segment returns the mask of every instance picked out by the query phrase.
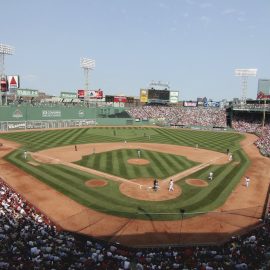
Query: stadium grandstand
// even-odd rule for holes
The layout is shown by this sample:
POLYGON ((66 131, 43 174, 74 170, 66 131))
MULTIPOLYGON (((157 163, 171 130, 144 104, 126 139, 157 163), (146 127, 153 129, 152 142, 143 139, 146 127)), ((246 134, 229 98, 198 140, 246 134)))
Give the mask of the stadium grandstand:
MULTIPOLYGON (((48 217, 26 201, 23 197, 6 184, 4 180, 0 178, 0 244, 0 269, 84 269, 111 270, 134 269, 138 270, 155 269, 259 269, 270 269, 270 215, 266 213, 265 218, 261 220, 259 226, 247 234, 234 236, 224 244, 213 246, 206 245, 194 246, 174 246, 159 248, 134 248, 123 246, 116 242, 108 242, 65 231, 55 225, 48 217)), ((51 97, 42 92, 34 98, 30 96, 23 97, 11 94, 8 99, 9 104, 5 106, 0 106, 0 123, 1 131, 19 130, 45 128, 57 128, 100 125, 104 124, 127 125, 161 125, 166 127, 217 130, 232 130, 243 133, 255 133, 259 137, 255 143, 263 155, 270 155, 270 103, 257 100, 247 101, 246 105, 232 103, 221 106, 219 102, 205 101, 200 103, 196 101, 179 101, 177 95, 177 102, 170 102, 170 95, 164 93, 158 96, 151 93, 152 102, 140 102, 145 94, 141 89, 141 96, 139 100, 134 97, 112 96, 105 96, 101 99, 90 100, 86 102, 78 97, 51 97)))

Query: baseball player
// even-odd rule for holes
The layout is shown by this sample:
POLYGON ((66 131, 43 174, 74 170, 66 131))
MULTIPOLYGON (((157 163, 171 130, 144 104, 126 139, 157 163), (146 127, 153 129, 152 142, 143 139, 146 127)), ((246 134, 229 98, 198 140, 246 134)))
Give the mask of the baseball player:
POLYGON ((172 179, 170 179, 169 186, 169 190, 170 192, 174 191, 174 183, 172 179))
POLYGON ((142 157, 141 156, 141 152, 139 148, 137 151, 138 158, 142 157))
POLYGON ((159 184, 157 179, 154 179, 153 188, 154 191, 157 191, 159 187, 159 184))
POLYGON ((209 174, 208 178, 209 180, 213 180, 213 174, 212 170, 209 174))
POLYGON ((25 149, 24 154, 24 159, 27 159, 27 151, 25 149))
POLYGON ((249 187, 250 181, 250 179, 247 175, 245 178, 245 182, 247 189, 249 187))

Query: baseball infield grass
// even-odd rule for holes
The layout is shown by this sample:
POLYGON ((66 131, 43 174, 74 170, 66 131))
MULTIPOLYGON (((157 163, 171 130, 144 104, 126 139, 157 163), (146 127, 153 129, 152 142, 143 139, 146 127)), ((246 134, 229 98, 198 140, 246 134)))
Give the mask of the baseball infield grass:
POLYGON ((149 161, 149 164, 143 165, 139 165, 129 164, 128 161, 130 159, 134 159, 138 158, 137 154, 137 150, 133 149, 120 149, 122 150, 117 150, 105 152, 97 154, 84 156, 81 161, 75 162, 80 165, 128 179, 143 178, 166 178, 188 169, 199 164, 184 157, 170 154, 162 153, 153 151, 141 150, 141 158, 149 161))
MULTIPOLYGON (((110 214, 133 218, 157 220, 174 220, 180 218, 179 208, 185 209, 188 217, 204 212, 212 211, 223 204, 243 175, 249 163, 247 156, 239 147, 239 143, 243 135, 234 133, 199 131, 153 128, 121 127, 110 128, 106 127, 59 130, 23 132, 0 134, 0 137, 21 143, 22 147, 9 154, 6 159, 30 174, 76 201, 88 207, 110 214), (215 179, 206 187, 202 188, 188 185, 183 179, 174 184, 181 186, 182 192, 180 197, 166 201, 142 201, 127 197, 119 191, 119 182, 117 182, 62 165, 40 164, 36 166, 32 165, 23 158, 23 153, 25 149, 32 152, 44 149, 68 145, 104 142, 116 142, 124 140, 131 142, 141 142, 171 144, 195 147, 196 143, 203 148, 225 153, 228 147, 233 152, 234 162, 223 165, 211 165, 186 177, 203 179, 207 181, 207 177, 210 171, 214 172, 215 179), (109 183, 102 187, 89 188, 85 186, 85 182, 91 179, 104 179, 109 183)), ((131 165, 127 163, 127 158, 136 158, 136 150, 128 149, 122 149, 96 154, 95 157, 87 156, 77 163, 85 166, 129 179, 146 177, 155 177, 162 179, 198 164, 180 156, 157 152, 142 150, 142 158, 149 160, 151 164, 140 166, 131 165)))

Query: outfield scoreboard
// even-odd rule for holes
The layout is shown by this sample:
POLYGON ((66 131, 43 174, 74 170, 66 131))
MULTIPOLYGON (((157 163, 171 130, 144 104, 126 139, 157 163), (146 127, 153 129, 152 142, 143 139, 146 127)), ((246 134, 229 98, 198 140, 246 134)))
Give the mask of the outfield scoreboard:
POLYGON ((140 100, 142 103, 146 103, 151 104, 149 103, 161 104, 174 103, 178 103, 179 96, 179 92, 177 91, 171 91, 166 89, 164 90, 159 90, 151 88, 152 89, 141 89, 140 92, 140 100))
POLYGON ((148 103, 169 103, 170 99, 170 91, 168 90, 162 90, 148 89, 148 103))

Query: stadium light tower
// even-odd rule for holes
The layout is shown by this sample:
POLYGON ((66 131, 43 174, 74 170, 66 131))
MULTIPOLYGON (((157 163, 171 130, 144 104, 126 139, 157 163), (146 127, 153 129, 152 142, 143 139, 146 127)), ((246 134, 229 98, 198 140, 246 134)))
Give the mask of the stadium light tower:
POLYGON ((85 80, 85 89, 83 90, 90 90, 88 89, 89 85, 89 72, 90 70, 94 70, 95 66, 95 60, 94 60, 87 58, 81 58, 80 61, 80 67, 83 68, 84 72, 85 80))
POLYGON ((12 47, 12 46, 0 43, 0 73, 1 79, 4 75, 5 77, 5 66, 4 68, 5 60, 5 56, 8 55, 13 55, 15 51, 14 47, 12 47))
POLYGON ((248 89, 247 85, 248 77, 255 77, 257 74, 257 69, 235 69, 235 76, 240 77, 241 77, 242 93, 242 100, 244 104, 246 103, 247 93, 247 89, 248 89))

